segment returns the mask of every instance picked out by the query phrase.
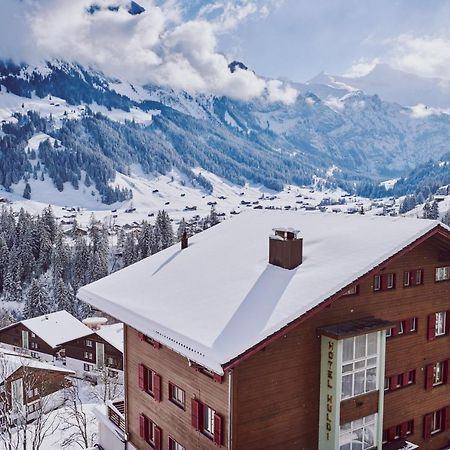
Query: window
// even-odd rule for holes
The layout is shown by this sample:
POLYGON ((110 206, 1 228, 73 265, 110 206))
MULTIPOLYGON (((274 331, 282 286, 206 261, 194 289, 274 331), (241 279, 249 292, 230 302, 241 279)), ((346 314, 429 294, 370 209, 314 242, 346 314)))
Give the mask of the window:
POLYGON ((34 342, 31 342, 30 345, 31 349, 38 349, 38 343, 34 342))
POLYGON ((87 359, 92 360, 93 358, 93 354, 90 352, 84 352, 84 358, 87 359))
POLYGON ((91 366, 90 364, 86 364, 85 362, 84 367, 84 371, 89 372, 91 371, 91 366))
POLYGON ((27 389, 27 398, 32 398, 33 396, 34 389, 33 391, 33 389, 29 389, 28 391, 27 389))
POLYGON ((414 420, 409 420, 394 426, 387 429, 383 430, 383 443, 390 443, 400 438, 404 438, 414 433, 414 420))
POLYGON ((180 388, 177 386, 171 383, 169 383, 169 399, 178 406, 184 409, 185 407, 185 391, 180 388))
POLYGON ((410 319, 409 324, 409 332, 415 332, 417 329, 417 318, 413 317, 415 318, 410 319))
POLYGON ((388 273, 380 275, 375 275, 374 277, 373 286, 373 290, 375 291, 379 291, 393 289, 395 288, 395 274, 393 273, 388 273))
POLYGON ((404 333, 404 323, 405 322, 402 321, 398 322, 398 329, 397 334, 400 335, 404 333))
POLYGON ((446 312, 437 312, 436 315, 435 332, 435 336, 441 336, 446 334, 446 312))
POLYGON ((161 401, 161 376, 152 370, 140 363, 139 368, 138 378, 139 388, 153 397, 157 401, 161 401))
POLYGON ((403 383, 403 375, 401 374, 396 376, 398 377, 397 378, 395 387, 397 388, 402 387, 403 383))
POLYGON ((436 282, 448 280, 450 279, 450 267, 437 267, 435 271, 435 280, 436 282))
POLYGON ((354 295, 358 294, 358 285, 355 285, 344 293, 343 295, 346 296, 350 295, 354 295))
POLYGON ((153 347, 158 349, 161 348, 161 344, 158 342, 142 333, 139 333, 139 337, 141 341, 146 342, 152 345, 153 347))
POLYGON ((363 450, 375 447, 377 446, 376 437, 376 425, 377 415, 375 414, 345 424, 340 427, 339 444, 339 450, 363 450))
POLYGON ((385 391, 389 391, 390 389, 390 379, 389 377, 385 377, 384 382, 384 389, 385 391))
POLYGON ((185 448, 180 444, 172 438, 170 436, 169 439, 169 450, 185 450, 185 448))
POLYGON ((443 384, 444 380, 444 364, 443 362, 439 362, 433 365, 433 386, 435 386, 443 384))
POLYGON ((447 414, 450 414, 450 406, 433 412, 425 415, 424 417, 423 432, 423 436, 425 440, 430 439, 433 435, 445 430, 446 425, 445 422, 447 414))
POLYGON ((92 340, 88 340, 88 338, 85 342, 86 346, 89 347, 93 347, 93 343, 92 340))
POLYGON ((431 432, 431 434, 439 433, 442 429, 442 416, 443 418, 442 410, 439 410, 432 413, 431 432))
POLYGON ((223 429, 222 422, 222 418, 215 410, 196 399, 192 399, 191 402, 192 410, 191 414, 192 424, 195 430, 199 431, 214 442, 217 446, 221 446, 223 444, 222 433, 223 429))
POLYGON ((32 332, 31 333, 31 337, 34 338, 36 337, 36 334, 32 332))
POLYGON ((388 328, 386 331, 386 338, 388 338, 392 336, 392 328, 388 328))
POLYGON ((115 365, 116 363, 115 358, 111 357, 108 357, 107 360, 107 364, 111 366, 111 365, 115 365))
POLYGON ((387 273, 387 289, 393 289, 395 286, 395 278, 393 273, 389 273, 388 275, 387 273))
POLYGON ((423 270, 421 269, 415 269, 417 270, 408 271, 404 272, 403 283, 404 287, 416 286, 424 284, 423 283, 423 270))
POLYGON ((30 354, 31 357, 37 359, 39 359, 39 357, 38 353, 31 351, 30 354))
POLYGON ((343 340, 342 386, 342 399, 348 398, 363 394, 377 389, 378 344, 377 332, 349 338, 343 340))
POLYGON ((412 370, 408 372, 408 379, 407 383, 410 384, 414 384, 415 382, 415 370, 412 370))
POLYGON ((386 337, 392 337, 404 335, 418 331, 417 330, 417 318, 413 317, 405 320, 397 321, 395 326, 386 332, 386 337))
POLYGON ((414 430, 414 420, 409 420, 406 424, 406 436, 413 434, 414 430))
POLYGON ((392 375, 385 379, 389 380, 387 384, 390 387, 386 388, 386 381, 385 382, 385 389, 386 393, 397 390, 397 389, 406 387, 415 383, 416 376, 415 375, 415 370, 411 370, 400 374, 392 375))
POLYGON ((108 369, 108 377, 113 378, 118 378, 119 375, 117 371, 110 369, 108 369))
POLYGON ((374 291, 378 291, 381 290, 381 276, 379 275, 375 275, 374 280, 374 285, 373 287, 374 291))
POLYGON ((157 450, 161 450, 162 445, 161 438, 161 429, 151 420, 142 413, 139 418, 139 423, 140 437, 146 441, 153 449, 157 450))

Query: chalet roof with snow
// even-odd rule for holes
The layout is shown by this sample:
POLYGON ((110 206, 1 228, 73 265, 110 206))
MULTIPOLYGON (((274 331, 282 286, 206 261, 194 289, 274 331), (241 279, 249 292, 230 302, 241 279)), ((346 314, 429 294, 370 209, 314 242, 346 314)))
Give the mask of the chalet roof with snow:
POLYGON ((118 324, 106 325, 102 325, 100 329, 95 331, 95 333, 107 342, 118 350, 123 353, 123 344, 124 340, 123 333, 123 323, 116 323, 118 324))
POLYGON ((218 373, 223 373, 223 366, 345 288, 380 264, 429 233, 448 230, 438 222, 420 219, 274 211, 259 211, 243 213, 189 239, 189 248, 182 250, 178 244, 80 289, 79 297, 83 300, 194 361, 218 373), (303 240, 303 263, 294 270, 286 270, 268 263, 268 242, 273 229, 278 227, 298 229, 303 240))
POLYGON ((66 368, 54 366, 52 365, 21 354, 13 351, 0 349, 0 383, 2 383, 18 370, 22 367, 26 367, 54 372, 63 373, 67 375, 73 375, 75 372, 66 368))
POLYGON ((92 334, 92 330, 85 325, 80 321, 65 310, 56 312, 21 321, 21 323, 38 336, 53 348, 54 348, 66 342, 92 334))

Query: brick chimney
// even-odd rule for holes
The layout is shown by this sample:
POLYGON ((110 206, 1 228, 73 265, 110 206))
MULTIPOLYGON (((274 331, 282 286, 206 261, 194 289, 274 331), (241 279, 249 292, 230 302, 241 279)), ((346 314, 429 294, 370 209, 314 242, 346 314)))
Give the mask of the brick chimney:
POLYGON ((303 248, 303 239, 298 236, 299 231, 291 228, 273 228, 274 235, 270 236, 269 241, 269 263, 279 267, 291 270, 302 264, 303 248))

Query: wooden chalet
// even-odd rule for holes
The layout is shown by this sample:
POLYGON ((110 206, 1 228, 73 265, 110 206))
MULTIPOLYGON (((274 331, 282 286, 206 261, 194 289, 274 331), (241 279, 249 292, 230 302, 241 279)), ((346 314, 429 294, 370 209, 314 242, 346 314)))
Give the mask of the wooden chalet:
POLYGON ((146 450, 211 450, 217 447, 232 450, 297 450, 448 449, 450 444, 450 230, 438 222, 419 219, 264 211, 244 213, 191 238, 183 250, 176 245, 80 289, 79 298, 125 323, 124 359, 125 379, 125 400, 111 405, 100 427, 100 444, 107 450, 123 448, 146 450))

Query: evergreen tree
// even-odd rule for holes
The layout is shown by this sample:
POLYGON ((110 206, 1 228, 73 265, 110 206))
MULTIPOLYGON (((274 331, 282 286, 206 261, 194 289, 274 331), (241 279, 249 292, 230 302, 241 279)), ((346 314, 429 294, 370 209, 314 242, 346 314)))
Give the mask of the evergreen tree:
POLYGON ((26 199, 31 199, 31 187, 29 183, 27 182, 24 189, 23 196, 26 199))
POLYGON ((431 205, 429 216, 429 219, 436 220, 439 218, 439 208, 438 204, 436 200, 435 199, 431 205))
POLYGON ((429 219, 430 217, 431 210, 431 206, 430 206, 429 202, 427 202, 424 204, 422 217, 425 219, 429 219))
POLYGON ((187 231, 187 224, 184 218, 185 217, 183 217, 180 222, 177 231, 177 240, 180 241, 182 237, 185 232, 188 234, 187 231))
POLYGON ((26 296, 25 308, 24 309, 24 314, 26 318, 31 318, 50 313, 51 312, 50 299, 48 293, 40 279, 34 279, 31 284, 30 288, 26 296))
POLYGON ((219 215, 218 217, 214 204, 213 206, 212 204, 211 209, 209 216, 209 222, 210 226, 214 226, 220 223, 220 220, 219 215))
POLYGON ((161 249, 164 249, 170 246, 174 243, 174 235, 170 219, 166 211, 164 210, 158 212, 155 225, 155 231, 160 239, 161 245, 161 249))

